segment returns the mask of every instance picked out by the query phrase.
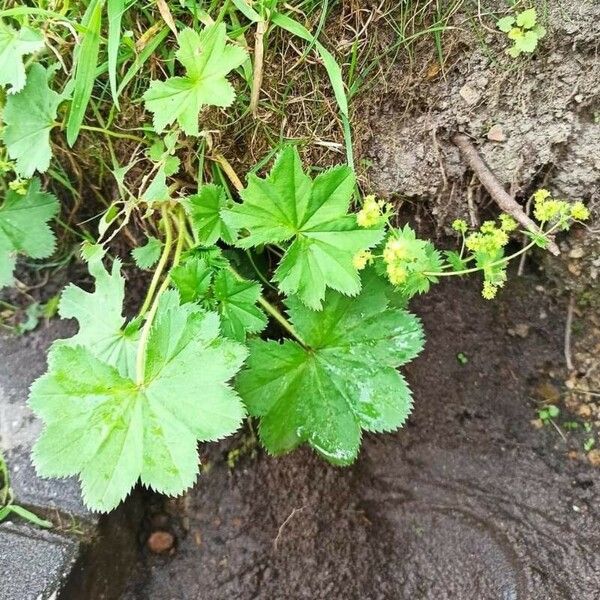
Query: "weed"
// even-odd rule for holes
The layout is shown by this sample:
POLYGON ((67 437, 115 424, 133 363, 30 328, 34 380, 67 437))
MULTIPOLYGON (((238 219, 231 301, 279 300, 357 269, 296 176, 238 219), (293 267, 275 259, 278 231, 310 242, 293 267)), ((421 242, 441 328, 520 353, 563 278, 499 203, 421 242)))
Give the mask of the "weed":
POLYGON ((539 40, 545 36, 546 32, 545 28, 538 23, 537 13, 535 8, 529 8, 513 15, 509 15, 502 18, 497 21, 497 26, 502 32, 506 33, 508 38, 514 44, 506 51, 510 56, 514 58, 518 57, 521 53, 530 53, 534 52, 538 44, 539 40))
MULTIPOLYGON (((2 162, 5 196, 0 212, 0 285, 11 284, 17 253, 36 259, 51 256, 57 240, 48 225, 59 209, 58 198, 42 189, 48 178, 71 192, 70 212, 97 223, 97 235, 80 226, 81 254, 94 281, 93 292, 68 284, 57 303, 60 316, 78 321, 77 334, 54 342, 48 354, 48 371, 32 385, 28 403, 46 425, 32 453, 37 472, 46 477, 79 476, 86 505, 103 512, 114 508, 138 481, 164 494, 177 495, 193 485, 199 472, 197 442, 218 440, 237 431, 248 414, 259 421, 259 440, 270 454, 280 455, 305 444, 334 465, 348 465, 356 459, 364 432, 388 432, 403 426, 412 409, 412 394, 398 368, 417 356, 425 342, 421 321, 407 310, 408 301, 445 277, 482 274, 482 295, 490 300, 505 283, 507 263, 535 246, 545 248, 556 233, 587 217, 585 206, 556 200, 542 189, 534 197, 537 225, 522 232, 506 214, 472 232, 462 220, 454 223, 461 240, 460 250, 440 251, 406 224, 399 228, 393 206, 357 189, 347 92, 342 67, 318 37, 330 4, 304 1, 293 9, 278 2, 175 3, 146 6, 96 0, 63 4, 60 12, 32 6, 0 10, 8 51, 1 54, 17 61, 6 77, 2 162), (275 37, 288 39, 285 51, 296 56, 276 82, 288 89, 308 58, 321 62, 310 85, 317 90, 326 79, 334 97, 325 109, 312 89, 302 97, 300 111, 312 103, 329 122, 318 143, 328 146, 324 134, 335 130, 344 140, 346 165, 304 167, 300 152, 306 140, 263 123, 274 113, 293 110, 288 91, 272 91, 264 57, 275 37), (126 288, 121 259, 108 257, 123 238, 136 266, 150 276, 144 299, 135 317, 126 312, 126 288), (252 160, 241 178, 227 157, 241 135, 253 135, 260 126, 269 144, 260 160, 252 160), (112 190, 88 184, 85 196, 73 183, 86 183, 86 161, 96 162, 100 178, 113 180, 112 190), (512 255, 505 252, 511 235, 528 235, 530 242, 512 255), (88 189, 95 193, 101 214, 87 200, 88 189)), ((441 33, 461 3, 437 3, 434 33, 441 33)), ((355 48, 352 71, 361 63, 355 48)))

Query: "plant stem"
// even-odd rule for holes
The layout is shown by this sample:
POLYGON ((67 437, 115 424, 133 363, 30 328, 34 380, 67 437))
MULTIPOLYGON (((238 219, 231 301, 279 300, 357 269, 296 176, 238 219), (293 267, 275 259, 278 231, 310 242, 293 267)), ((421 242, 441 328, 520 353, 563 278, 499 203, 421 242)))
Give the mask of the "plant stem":
POLYGON ((138 316, 143 316, 148 310, 152 301, 153 296, 171 251, 173 236, 172 226, 169 218, 167 209, 164 205, 161 209, 162 220, 165 227, 165 244, 159 262, 155 271, 143 304, 138 316))
POLYGON ((219 164, 235 188, 238 192, 244 188, 243 184, 237 175, 229 162, 223 155, 219 154, 215 154, 212 159, 219 164))
MULTIPOLYGON (((142 387, 145 377, 146 351, 151 329, 159 304, 160 299, 163 293, 168 287, 171 275, 167 274, 154 298, 152 305, 147 315, 139 340, 136 358, 136 384, 142 387)), ((185 238, 184 220, 180 211, 178 214, 178 237, 175 252, 173 257, 172 266, 176 266, 180 258, 185 238)), ((172 244, 172 231, 167 212, 163 205, 162 211, 166 229, 171 238, 169 248, 172 244)), ((163 251, 163 256, 168 257, 169 252, 163 251)), ((165 241, 165 249, 168 244, 165 241)))
POLYGON ((141 143, 147 144, 147 141, 137 136, 130 134, 122 133, 98 127, 93 126, 81 125, 80 129, 89 131, 102 133, 108 136, 111 136, 116 138, 127 139, 141 143))
MULTIPOLYGON (((258 300, 259 303, 267 313, 271 316, 291 335, 305 348, 309 348, 307 345, 292 325, 274 305, 269 302, 261 295, 258 300)), ((245 281, 247 280, 234 269, 230 264, 229 268, 230 272, 240 281, 245 281)))
MULTIPOLYGON (((485 265, 486 268, 497 266, 506 263, 523 254, 536 245, 535 241, 530 242, 530 243, 511 255, 502 258, 485 265)), ((484 267, 472 267, 472 268, 459 271, 441 272, 426 272, 422 274, 431 277, 460 276, 477 272, 483 270, 484 267)), ((545 233, 550 234, 554 228, 545 233)))

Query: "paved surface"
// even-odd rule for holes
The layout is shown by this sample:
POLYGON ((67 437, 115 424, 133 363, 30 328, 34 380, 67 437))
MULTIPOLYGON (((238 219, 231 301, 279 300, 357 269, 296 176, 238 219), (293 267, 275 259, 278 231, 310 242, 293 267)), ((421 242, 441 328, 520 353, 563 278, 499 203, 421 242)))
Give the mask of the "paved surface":
MULTIPOLYGON (((72 522, 73 518, 87 521, 93 528, 98 518, 87 511, 81 502, 77 482, 73 480, 46 480, 38 477, 30 459, 31 450, 42 426, 26 405, 29 386, 46 368, 46 351, 53 339, 72 334, 72 325, 56 320, 49 326, 29 335, 18 337, 6 335, 0 336, 0 448, 8 465, 15 502, 29 507, 38 514, 53 519, 55 523, 72 522)), ((0 526, 0 600, 43 600, 56 596, 68 577, 83 547, 80 538, 41 529, 12 516, 0 526)))
POLYGON ((0 599, 5 600, 46 600, 59 592, 79 553, 79 542, 48 531, 22 524, 3 523, 0 527, 0 599))

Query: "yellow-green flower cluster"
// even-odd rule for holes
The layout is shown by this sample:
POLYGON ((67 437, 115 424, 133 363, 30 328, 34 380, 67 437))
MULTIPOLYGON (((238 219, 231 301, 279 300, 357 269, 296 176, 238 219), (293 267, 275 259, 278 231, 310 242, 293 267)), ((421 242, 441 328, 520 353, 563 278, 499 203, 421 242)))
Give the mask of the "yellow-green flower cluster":
POLYGON ((571 217, 575 220, 584 221, 589 219, 590 214, 588 209, 581 201, 577 201, 571 205, 570 209, 570 213, 571 217))
POLYGON ((16 179, 8 183, 10 189, 20 195, 26 195, 27 191, 28 184, 27 180, 20 179, 16 179))
POLYGON ((570 220, 576 220, 583 221, 589 219, 589 210, 580 200, 571 204, 565 201, 553 198, 548 190, 544 189, 540 189, 533 194, 534 206, 534 215, 537 220, 543 223, 548 222, 557 222, 560 227, 568 228, 570 220))
POLYGON ((361 209, 356 215, 358 226, 367 228, 381 224, 387 217, 391 209, 391 205, 383 200, 377 200, 374 195, 369 195, 365 197, 363 205, 361 209))
POLYGON ((481 252, 489 254, 494 254, 503 248, 509 242, 509 237, 507 233, 502 227, 498 227, 494 221, 487 221, 482 224, 479 232, 474 232, 465 239, 465 246, 474 253, 481 252))
POLYGON ((452 224, 452 229, 462 234, 466 233, 468 229, 468 225, 467 224, 464 220, 460 219, 455 219, 452 224))
POLYGON ((353 258, 353 265, 357 270, 361 270, 365 268, 369 264, 373 262, 374 258, 372 254, 369 250, 364 250, 357 252, 353 258))
POLYGON ((489 300, 494 299, 500 286, 498 285, 494 285, 491 281, 485 280, 483 284, 482 293, 483 298, 489 300))
POLYGON ((409 250, 410 244, 405 239, 395 238, 390 238, 386 244, 383 251, 383 258, 386 265, 386 269, 389 280, 394 285, 400 285, 405 282, 408 275, 406 264, 411 258, 409 250))

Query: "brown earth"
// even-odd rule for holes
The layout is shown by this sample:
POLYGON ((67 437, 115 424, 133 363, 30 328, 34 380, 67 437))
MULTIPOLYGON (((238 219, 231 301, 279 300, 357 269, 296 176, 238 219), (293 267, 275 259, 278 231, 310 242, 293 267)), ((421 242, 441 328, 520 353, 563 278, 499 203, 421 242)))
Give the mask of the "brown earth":
POLYGON ((459 281, 439 287, 413 307, 423 319, 428 338, 425 352, 407 370, 416 403, 408 426, 394 435, 366 436, 360 458, 351 469, 330 467, 306 449, 277 460, 258 453, 257 457, 243 457, 232 471, 227 464, 227 445, 207 450, 209 468, 192 492, 181 500, 164 504, 157 496, 150 502, 142 544, 151 530, 167 528, 177 536, 176 553, 163 558, 143 549, 127 600, 304 598, 351 599, 595 600, 600 595, 600 474, 585 461, 568 459, 568 446, 554 427, 531 428, 536 405, 531 396, 533 385, 561 375, 565 306, 552 300, 532 277, 514 281, 494 304, 483 301, 474 282, 459 281))

